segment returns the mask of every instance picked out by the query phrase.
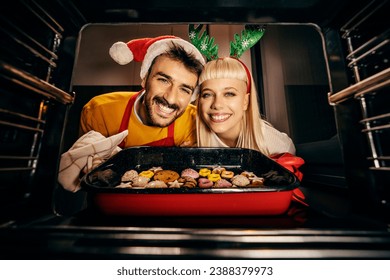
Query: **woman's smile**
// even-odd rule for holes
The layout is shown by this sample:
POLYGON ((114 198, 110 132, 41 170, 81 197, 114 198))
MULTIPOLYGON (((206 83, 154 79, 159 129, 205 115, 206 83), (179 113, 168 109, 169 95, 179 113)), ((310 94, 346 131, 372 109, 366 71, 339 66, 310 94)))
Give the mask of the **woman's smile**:
POLYGON ((209 114, 211 121, 219 123, 219 122, 223 122, 230 118, 230 116, 233 114, 222 113, 218 113, 220 114, 209 114))

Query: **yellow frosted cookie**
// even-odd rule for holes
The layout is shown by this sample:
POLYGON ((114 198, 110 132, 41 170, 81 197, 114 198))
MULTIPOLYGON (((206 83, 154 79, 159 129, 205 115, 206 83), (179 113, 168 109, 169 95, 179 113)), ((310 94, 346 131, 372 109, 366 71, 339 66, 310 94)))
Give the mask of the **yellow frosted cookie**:
POLYGON ((154 176, 154 172, 149 170, 145 171, 143 171, 139 173, 139 177, 140 176, 148 178, 152 178, 154 176))
POLYGON ((212 173, 207 176, 207 177, 210 181, 215 182, 221 179, 221 178, 220 174, 218 174, 212 173))
POLYGON ((201 168, 199 172, 199 175, 202 177, 207 177, 210 173, 211 175, 211 170, 207 168, 201 168))

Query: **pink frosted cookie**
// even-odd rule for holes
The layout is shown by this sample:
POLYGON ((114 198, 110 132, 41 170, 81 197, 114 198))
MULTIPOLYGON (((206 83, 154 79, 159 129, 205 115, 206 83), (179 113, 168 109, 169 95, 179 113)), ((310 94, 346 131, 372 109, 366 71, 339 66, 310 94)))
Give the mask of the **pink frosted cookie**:
POLYGON ((232 183, 225 179, 221 179, 217 181, 216 180, 214 187, 219 188, 227 188, 232 187, 232 183))
POLYGON ((132 186, 136 188, 144 188, 146 184, 150 181, 150 178, 145 177, 141 176, 138 176, 137 178, 133 180, 133 182, 132 186))
POLYGON ((145 186, 145 188, 166 188, 168 187, 166 183, 165 182, 156 180, 157 181, 152 181, 148 182, 145 186))
POLYGON ((198 186, 201 188, 211 188, 213 186, 213 182, 206 178, 199 178, 198 182, 198 186))
POLYGON ((126 172, 125 172, 122 177, 121 180, 123 182, 127 182, 132 181, 136 178, 138 177, 138 172, 135 170, 130 170, 126 172))
POLYGON ((181 177, 191 177, 195 179, 199 178, 199 173, 195 170, 191 168, 186 168, 188 169, 184 169, 181 173, 181 177))

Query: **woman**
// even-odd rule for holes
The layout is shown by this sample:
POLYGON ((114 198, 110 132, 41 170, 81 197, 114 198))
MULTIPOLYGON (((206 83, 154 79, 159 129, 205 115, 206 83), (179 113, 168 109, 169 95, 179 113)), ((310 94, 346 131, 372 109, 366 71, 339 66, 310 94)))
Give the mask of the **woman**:
POLYGON ((284 133, 280 132, 274 128, 267 122, 261 118, 258 104, 256 88, 249 72, 245 65, 237 59, 229 57, 224 57, 207 63, 199 78, 200 92, 197 102, 197 136, 198 146, 203 147, 236 147, 253 149, 259 151, 268 156, 283 153, 295 154, 295 148, 291 139, 284 133))

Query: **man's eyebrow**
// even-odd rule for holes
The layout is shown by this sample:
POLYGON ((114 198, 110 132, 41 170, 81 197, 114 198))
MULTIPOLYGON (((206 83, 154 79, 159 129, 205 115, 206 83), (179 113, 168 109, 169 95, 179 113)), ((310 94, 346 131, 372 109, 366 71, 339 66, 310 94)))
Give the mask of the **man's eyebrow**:
POLYGON ((154 75, 157 76, 162 76, 169 80, 173 80, 171 76, 168 75, 163 72, 159 71, 161 72, 158 72, 154 75))
MULTIPOLYGON (((154 75, 157 76, 162 76, 171 81, 173 81, 173 78, 165 73, 160 71, 161 72, 158 72, 154 75)), ((187 84, 182 84, 180 85, 191 90, 192 91, 194 91, 194 87, 191 86, 187 84)))

